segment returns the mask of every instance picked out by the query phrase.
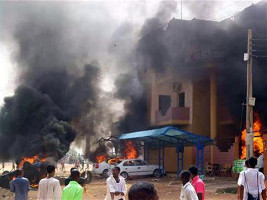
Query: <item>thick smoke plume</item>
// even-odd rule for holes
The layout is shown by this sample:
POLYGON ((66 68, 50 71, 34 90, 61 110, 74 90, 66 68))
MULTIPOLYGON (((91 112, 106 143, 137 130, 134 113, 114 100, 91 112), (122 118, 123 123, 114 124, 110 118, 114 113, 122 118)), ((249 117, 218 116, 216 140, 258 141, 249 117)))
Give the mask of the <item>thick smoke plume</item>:
MULTIPOLYGON (((119 133, 122 133, 149 128, 147 117, 147 110, 146 81, 142 74, 149 68, 159 73, 163 73, 169 67, 182 76, 197 81, 207 77, 209 70, 197 54, 195 62, 190 62, 194 56, 191 51, 202 52, 215 52, 221 64, 216 69, 218 85, 228 105, 239 119, 241 105, 245 83, 245 65, 242 60, 243 54, 246 50, 246 33, 248 28, 252 28, 261 33, 266 33, 266 11, 264 5, 257 5, 247 10, 243 16, 233 21, 228 20, 218 23, 195 20, 189 21, 170 20, 177 11, 177 2, 162 2, 154 17, 146 20, 141 30, 128 22, 117 23, 105 8, 96 3, 84 4, 53 2, 9 2, 1 3, 1 40, 10 45, 13 61, 18 67, 19 74, 18 83, 14 96, 6 98, 0 114, 0 159, 18 159, 24 156, 32 156, 38 154, 42 157, 51 155, 58 159, 66 153, 75 137, 88 134, 100 136, 109 135, 112 123, 119 116, 115 107, 118 99, 124 101, 124 115, 117 123, 119 133), (116 80, 114 86, 116 90, 115 95, 101 90, 99 85, 102 77, 107 75, 116 80)), ((255 95, 257 99, 257 109, 265 113, 267 109, 264 105, 266 99, 266 79, 263 72, 266 65, 266 60, 258 58, 255 62, 255 95)), ((141 12, 137 11, 132 14, 141 12)))
MULTIPOLYGON (((150 69, 159 74, 165 73, 169 69, 183 79, 188 79, 196 83, 201 80, 209 80, 211 69, 208 64, 214 65, 217 79, 218 95, 221 104, 225 105, 230 109, 235 121, 233 129, 237 135, 239 133, 242 104, 245 100, 246 78, 246 64, 243 60, 243 55, 247 50, 247 30, 252 27, 255 39, 258 37, 257 33, 267 35, 267 16, 266 3, 262 2, 246 9, 241 13, 235 17, 235 20, 227 19, 220 22, 204 21, 195 19, 191 20, 181 20, 175 19, 163 21, 159 13, 167 13, 159 11, 155 18, 149 19, 145 22, 141 32, 141 37, 136 46, 136 75, 134 79, 139 81, 141 88, 146 88, 145 79, 140 75, 150 69)), ((131 96, 133 86, 130 85, 132 79, 128 74, 117 80, 118 90, 119 96, 125 96, 129 99, 125 105, 127 113, 125 118, 121 122, 119 127, 123 131, 133 131, 148 128, 147 118, 145 117, 147 101, 144 93, 138 96, 131 96)), ((254 84, 254 95, 257 99, 256 110, 260 112, 261 118, 267 122, 266 113, 267 108, 264 104, 267 99, 264 91, 266 90, 266 78, 263 72, 266 65, 266 58, 254 58, 253 68, 254 84)), ((170 11, 175 11, 175 8, 166 7, 162 6, 170 11)), ((169 19, 172 13, 168 11, 169 15, 164 19, 169 19)), ((255 45, 254 48, 260 48, 255 45)))
POLYGON ((90 134, 94 132, 92 127, 86 121, 87 127, 86 132, 82 132, 81 128, 85 123, 81 118, 90 114, 91 110, 97 106, 99 91, 99 75, 100 69, 93 65, 88 65, 84 59, 90 57, 86 54, 94 53, 92 41, 88 43, 88 40, 94 39, 88 35, 85 37, 84 27, 78 28, 81 22, 68 18, 68 6, 58 8, 57 4, 54 5, 43 3, 33 5, 29 3, 15 5, 11 3, 3 5, 5 8, 5 15, 6 24, 11 26, 5 26, 4 37, 8 39, 10 33, 16 42, 18 47, 13 56, 18 65, 21 74, 19 78, 19 85, 15 92, 14 96, 5 99, 5 103, 1 111, 0 120, 0 157, 3 159, 19 159, 25 156, 39 155, 41 157, 53 157, 57 160, 66 154, 72 141, 75 139, 76 134, 90 134))
MULTIPOLYGON (((165 26, 158 26, 153 20, 149 20, 145 23, 144 28, 150 27, 139 41, 137 45, 137 52, 140 71, 144 71, 151 69, 158 74, 163 73, 170 69, 184 80, 186 78, 195 82, 202 80, 209 80, 211 69, 208 64, 215 66, 216 78, 217 76, 218 95, 221 103, 226 105, 231 111, 234 117, 236 134, 239 133, 241 109, 245 99, 246 79, 246 64, 243 60, 243 55, 247 50, 247 30, 252 27, 254 34, 254 38, 262 38, 267 35, 267 17, 266 3, 262 2, 246 9, 237 15, 234 20, 229 19, 219 22, 205 21, 196 19, 190 20, 183 20, 173 19, 165 26)), ((263 72, 267 63, 266 58, 260 58, 254 57, 253 69, 254 83, 254 95, 257 99, 257 104, 256 108, 266 121, 266 114, 267 106, 263 104, 267 101, 266 89, 266 78, 263 72)), ((261 49, 259 42, 257 46, 253 40, 254 45, 253 49, 261 49)), ((144 100, 142 104, 146 104, 144 100)))
MULTIPOLYGON (((143 130, 149 128, 149 123, 147 118, 148 114, 147 102, 147 97, 145 83, 143 79, 144 68, 147 66, 142 65, 141 61, 143 61, 143 56, 140 50, 140 43, 146 47, 150 48, 147 43, 143 44, 143 40, 140 40, 135 46, 132 51, 132 57, 128 62, 130 61, 132 69, 131 69, 130 73, 124 73, 119 76, 115 82, 116 87, 117 91, 116 94, 117 98, 125 100, 124 108, 125 110, 125 114, 120 120, 118 124, 118 130, 123 133, 134 131, 143 130)), ((155 17, 149 19, 145 21, 143 26, 140 32, 142 38, 149 33, 153 32, 157 33, 159 30, 164 29, 168 21, 177 8, 177 2, 171 1, 166 2, 162 1, 160 5, 156 14, 155 17)), ((152 57, 153 62, 158 65, 165 61, 163 57, 158 52, 162 50, 160 45, 155 44, 156 46, 151 46, 150 53, 160 57, 152 57)))

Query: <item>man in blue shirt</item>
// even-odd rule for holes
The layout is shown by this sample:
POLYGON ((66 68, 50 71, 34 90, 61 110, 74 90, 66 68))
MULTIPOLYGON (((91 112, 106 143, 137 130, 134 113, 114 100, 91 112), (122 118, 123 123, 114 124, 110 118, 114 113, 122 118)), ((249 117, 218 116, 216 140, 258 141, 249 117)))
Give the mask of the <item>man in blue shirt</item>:
POLYGON ((20 168, 19 170, 16 170, 16 172, 17 178, 14 180, 10 182, 10 191, 14 193, 15 193, 15 199, 13 200, 28 200, 28 192, 30 189, 30 184, 28 179, 23 177, 23 172, 20 168))

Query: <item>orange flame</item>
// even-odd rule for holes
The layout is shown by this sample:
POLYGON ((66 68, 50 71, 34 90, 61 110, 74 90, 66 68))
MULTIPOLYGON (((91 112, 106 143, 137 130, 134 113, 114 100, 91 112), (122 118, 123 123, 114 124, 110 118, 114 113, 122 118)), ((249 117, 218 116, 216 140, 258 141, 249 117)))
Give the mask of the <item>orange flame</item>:
POLYGON ((136 150, 132 141, 128 141, 127 143, 126 141, 125 148, 126 146, 125 150, 125 154, 127 159, 132 159, 137 158, 138 155, 137 150, 136 150))
MULTIPOLYGON (((125 157, 116 157, 108 160, 107 162, 110 164, 118 163, 119 162, 125 159, 134 159, 138 157, 138 153, 135 147, 133 142, 131 141, 129 141, 124 143, 125 149, 124 151, 125 157)), ((96 156, 97 163, 100 163, 108 159, 108 156, 106 155, 98 155, 100 156, 96 156)))
POLYGON ((36 161, 38 160, 42 162, 46 161, 46 159, 44 158, 41 159, 36 155, 32 157, 23 157, 20 162, 19 167, 20 168, 22 168, 25 162, 28 162, 32 164, 36 161))
POLYGON ((36 184, 31 184, 30 187, 32 188, 36 188, 40 185, 36 184))
MULTIPOLYGON (((261 133, 262 126, 260 118, 258 113, 254 113, 254 118, 253 129, 254 137, 253 142, 254 154, 256 154, 258 155, 263 153, 263 139, 261 133)), ((242 132, 241 139, 241 148, 242 150, 241 159, 245 159, 246 157, 246 137, 247 131, 245 128, 242 132)))
POLYGON ((98 155, 100 156, 96 156, 97 163, 100 163, 106 160, 108 157, 107 155, 98 155))
POLYGON ((113 159, 108 160, 108 164, 111 164, 118 163, 124 160, 126 158, 117 157, 115 158, 111 158, 113 159))

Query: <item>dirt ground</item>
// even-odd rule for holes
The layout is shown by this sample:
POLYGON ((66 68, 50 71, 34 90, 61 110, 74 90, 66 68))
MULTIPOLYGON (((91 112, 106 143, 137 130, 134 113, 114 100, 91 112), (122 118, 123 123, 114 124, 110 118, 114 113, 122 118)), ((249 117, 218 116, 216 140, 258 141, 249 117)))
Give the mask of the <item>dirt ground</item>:
MULTIPOLYGON (((181 182, 176 180, 175 178, 167 177, 160 179, 154 179, 152 176, 147 178, 136 178, 127 181, 127 185, 128 189, 132 186, 131 185, 139 181, 148 181, 154 183, 158 191, 159 196, 161 200, 178 200, 180 195, 181 182)), ((236 200, 237 198, 235 194, 217 194, 216 191, 219 188, 235 187, 236 183, 234 179, 230 178, 209 178, 207 177, 205 182, 206 186, 206 200, 236 200)), ((83 200, 103 200, 105 196, 106 192, 105 179, 100 178, 98 177, 94 177, 93 182, 85 186, 85 190, 83 200)), ((13 194, 6 189, 0 188, 0 200, 6 200, 14 198, 13 194)), ((29 193, 29 200, 35 200, 37 195, 37 191, 32 189, 29 193)), ((57 171, 57 175, 68 177, 68 172, 71 166, 66 166, 66 172, 57 171)), ((9 167, 7 164, 7 170, 9 167)))

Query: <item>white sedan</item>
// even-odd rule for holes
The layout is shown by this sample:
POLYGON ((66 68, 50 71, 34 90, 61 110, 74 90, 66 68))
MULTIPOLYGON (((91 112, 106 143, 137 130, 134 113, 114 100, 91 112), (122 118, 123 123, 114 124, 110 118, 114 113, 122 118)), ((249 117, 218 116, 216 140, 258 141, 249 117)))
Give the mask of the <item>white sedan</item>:
POLYGON ((105 161, 102 162, 97 164, 94 164, 93 167, 93 173, 97 175, 100 175, 104 177, 108 177, 111 173, 112 166, 105 161))
POLYGON ((153 175, 157 178, 161 177, 162 175, 162 170, 160 170, 164 168, 160 167, 159 169, 159 165, 151 165, 140 159, 126 159, 128 160, 124 160, 117 165, 120 169, 121 171, 120 175, 126 179, 130 176, 140 176, 149 175, 153 175))

